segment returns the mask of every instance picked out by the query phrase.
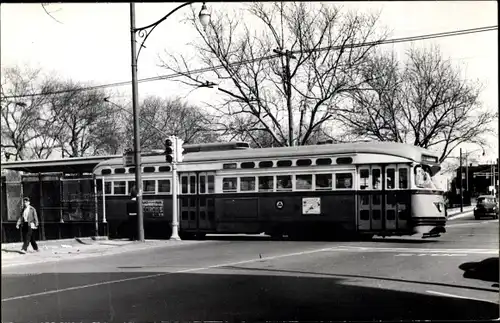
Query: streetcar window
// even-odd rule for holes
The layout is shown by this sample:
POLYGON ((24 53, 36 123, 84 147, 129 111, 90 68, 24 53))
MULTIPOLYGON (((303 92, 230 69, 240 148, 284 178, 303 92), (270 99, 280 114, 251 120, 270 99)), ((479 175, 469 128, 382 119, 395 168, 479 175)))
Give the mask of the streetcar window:
POLYGON ((207 176, 208 184, 208 193, 214 193, 214 175, 209 175, 207 176))
POLYGON ((376 190, 380 190, 381 188, 381 171, 382 170, 374 168, 376 169, 372 169, 372 188, 376 190))
POLYGON ((190 176, 190 192, 191 194, 195 194, 196 192, 196 177, 194 176, 190 176))
POLYGON ((101 172, 102 175, 106 175, 111 174, 111 169, 103 169, 101 172))
POLYGON ((338 173, 335 175, 336 179, 336 188, 339 189, 343 189, 352 188, 353 182, 353 177, 351 173, 338 173))
POLYGON ((158 180, 158 192, 161 193, 170 193, 171 189, 171 187, 170 180, 168 179, 164 180, 158 180))
POLYGON ((368 189, 369 187, 369 169, 361 169, 360 172, 360 189, 363 190, 368 189))
POLYGON ((114 174, 121 174, 125 173, 125 168, 116 168, 114 172, 116 173, 114 174))
POLYGON ((127 193, 130 194, 132 189, 132 187, 133 189, 135 185, 135 181, 129 181, 127 182, 128 188, 128 189, 127 193))
POLYGON ((255 163, 253 162, 244 162, 242 163, 241 163, 240 167, 243 168, 255 168, 255 163))
POLYGON ((111 182, 105 182, 105 194, 111 194, 111 193, 112 189, 111 191, 112 185, 111 187, 111 182))
POLYGON ((402 189, 407 189, 408 187, 408 169, 406 168, 400 168, 399 171, 399 188, 402 189))
POLYGON ((316 160, 316 165, 331 165, 332 161, 330 158, 320 158, 316 160))
POLYGON ((259 187, 259 191, 272 191, 274 187, 274 180, 273 176, 260 176, 259 178, 258 176, 259 187))
POLYGON ((129 173, 135 173, 135 167, 130 167, 129 169, 129 173))
POLYGON ((203 194, 206 193, 206 177, 203 175, 202 174, 199 178, 199 193, 203 194))
POLYGON ((316 189, 318 190, 331 189, 332 187, 332 174, 316 174, 316 189))
POLYGON ((432 180, 432 178, 429 167, 425 166, 425 168, 420 165, 416 165, 414 169, 415 177, 415 183, 417 187, 424 188, 435 188, 435 186, 432 180))
POLYGON ((184 177, 181 177, 181 190, 182 194, 187 194, 188 192, 188 178, 186 176, 182 176, 184 177))
POLYGON ((386 171, 386 188, 389 189, 394 189, 395 187, 395 169, 393 168, 387 168, 386 171))
POLYGON ((277 190, 291 190, 292 188, 292 184, 291 175, 284 175, 282 176, 277 176, 277 190))
MULTIPOLYGON (((160 166, 158 170, 160 172, 169 172, 171 169, 171 167, 169 166, 160 166)), ((153 170, 150 172, 154 172, 154 166, 153 168, 152 166, 153 170)))
POLYGON ((259 162, 259 168, 264 168, 273 167, 273 161, 263 161, 259 162))
POLYGON ((237 168, 237 164, 235 163, 225 163, 227 164, 223 164, 223 169, 235 169, 237 168))
POLYGON ((309 159, 300 159, 296 161, 296 165, 299 166, 310 166, 312 163, 313 162, 309 159))
POLYGON ((336 163, 340 165, 341 164, 352 164, 353 159, 350 157, 340 157, 336 159, 336 163))
POLYGON ((386 219, 389 220, 396 220, 395 210, 387 210, 387 215, 386 219))
POLYGON ((145 173, 150 173, 155 172, 155 167, 153 166, 147 166, 149 167, 144 167, 143 170, 145 173))
POLYGON ((255 177, 241 177, 240 180, 240 191, 255 191, 256 183, 255 184, 256 180, 255 177))
POLYGON ((292 161, 290 160, 280 160, 278 161, 277 162, 277 167, 288 167, 292 166, 292 161))
POLYGON ((154 180, 143 180, 143 190, 144 194, 154 194, 156 190, 156 181, 154 180))
POLYGON ((312 175, 296 175, 296 189, 301 190, 308 190, 312 189, 312 175))
POLYGON ((124 181, 114 181, 113 184, 114 190, 114 194, 125 194, 125 190, 126 182, 124 181))
POLYGON ((230 178, 223 178, 223 192, 236 192, 237 186, 237 179, 236 177, 232 177, 230 178))

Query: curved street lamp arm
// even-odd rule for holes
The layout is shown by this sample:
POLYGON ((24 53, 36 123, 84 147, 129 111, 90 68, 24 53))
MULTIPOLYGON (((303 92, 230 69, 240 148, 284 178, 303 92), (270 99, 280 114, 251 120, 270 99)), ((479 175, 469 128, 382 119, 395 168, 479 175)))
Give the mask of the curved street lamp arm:
POLYGON ((137 33, 139 37, 143 39, 139 47, 136 58, 135 57, 136 61, 138 60, 140 53, 143 47, 145 47, 144 44, 147 39, 154 29, 160 24, 164 21, 172 14, 183 7, 194 3, 197 1, 191 1, 184 3, 179 6, 171 11, 166 15, 162 18, 156 22, 144 27, 134 29, 133 32, 137 33))

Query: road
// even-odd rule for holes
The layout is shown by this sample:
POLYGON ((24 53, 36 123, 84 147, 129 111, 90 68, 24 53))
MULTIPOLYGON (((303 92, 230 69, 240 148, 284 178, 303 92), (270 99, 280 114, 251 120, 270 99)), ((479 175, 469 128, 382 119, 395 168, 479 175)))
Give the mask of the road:
POLYGON ((87 322, 100 321, 217 320, 338 320, 489 319, 499 318, 498 298, 498 256, 499 234, 498 220, 474 220, 471 216, 450 222, 447 233, 440 238, 429 240, 420 240, 409 238, 375 238, 372 242, 274 241, 262 236, 242 237, 209 237, 206 243, 166 248, 94 258, 2 270, 2 321, 87 322))

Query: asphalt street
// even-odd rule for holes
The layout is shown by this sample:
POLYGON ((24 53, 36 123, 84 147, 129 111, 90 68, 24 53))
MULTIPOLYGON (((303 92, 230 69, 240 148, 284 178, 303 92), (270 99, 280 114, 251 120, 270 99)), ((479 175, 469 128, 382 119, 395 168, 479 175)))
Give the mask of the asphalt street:
POLYGON ((499 231, 498 220, 475 220, 470 216, 448 222, 448 232, 439 238, 424 240, 413 238, 376 238, 372 241, 274 241, 264 236, 226 236, 208 237, 205 243, 133 252, 95 258, 2 269, 2 322, 116 321, 201 320, 358 320, 467 319, 476 320, 495 319, 499 317, 498 259, 499 231))

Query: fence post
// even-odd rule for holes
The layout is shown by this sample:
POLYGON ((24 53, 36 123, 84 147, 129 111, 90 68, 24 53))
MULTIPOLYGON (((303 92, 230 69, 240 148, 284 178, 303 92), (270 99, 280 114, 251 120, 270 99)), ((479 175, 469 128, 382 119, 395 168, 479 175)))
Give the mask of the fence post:
POLYGON ((42 178, 42 174, 40 173, 38 173, 39 185, 39 195, 40 215, 40 236, 41 234, 40 240, 46 240, 45 233, 45 228, 43 204, 43 193, 42 182, 43 184, 42 178))

